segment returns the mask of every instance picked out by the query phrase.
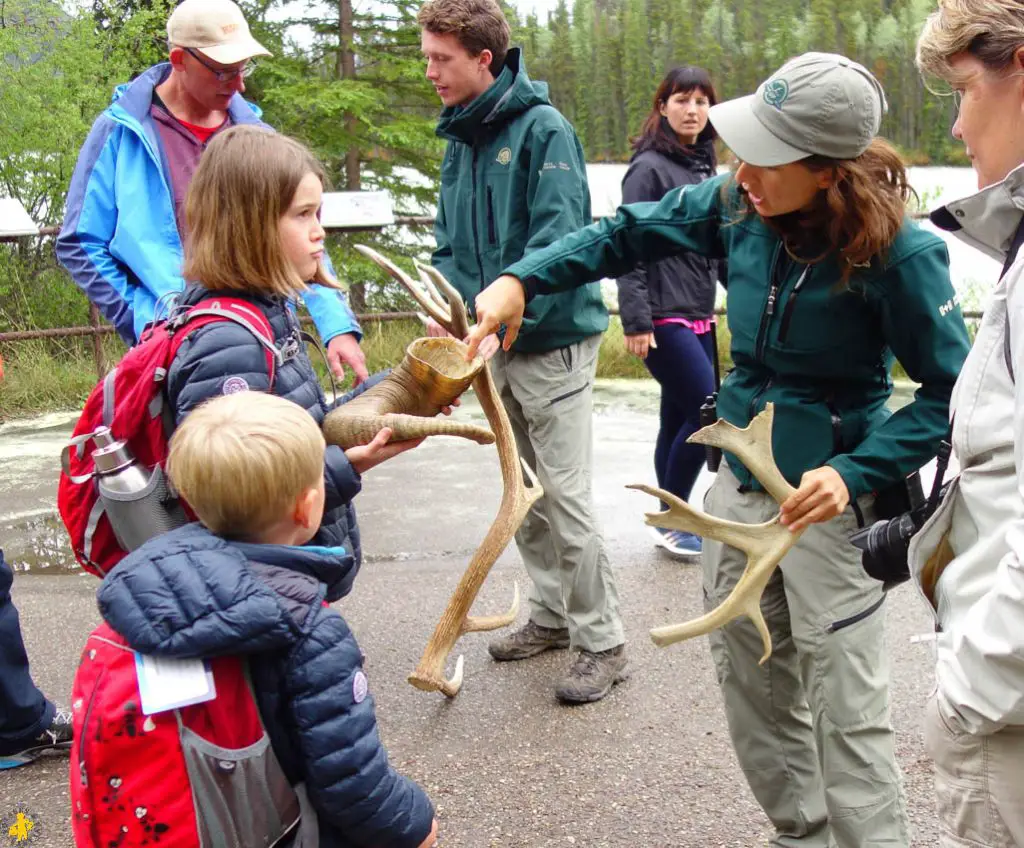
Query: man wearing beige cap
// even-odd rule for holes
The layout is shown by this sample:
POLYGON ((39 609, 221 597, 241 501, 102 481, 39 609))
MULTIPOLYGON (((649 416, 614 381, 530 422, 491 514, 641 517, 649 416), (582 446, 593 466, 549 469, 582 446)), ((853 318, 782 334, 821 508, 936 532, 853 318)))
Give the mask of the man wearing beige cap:
MULTIPOLYGON (((145 326, 153 320, 159 301, 184 289, 180 271, 184 230, 184 199, 189 182, 209 139, 223 128, 237 124, 260 124, 260 110, 243 99, 246 78, 254 68, 253 58, 271 55, 251 34, 240 8, 231 0, 183 0, 168 19, 169 62, 155 65, 131 83, 116 88, 111 106, 98 117, 81 151, 69 189, 63 229, 57 241, 57 255, 77 284, 130 345, 134 343, 145 326)), ((361 330, 342 294, 313 285, 303 298, 327 347, 332 370, 341 377, 346 363, 360 380, 367 378, 365 358, 359 346, 361 330)))

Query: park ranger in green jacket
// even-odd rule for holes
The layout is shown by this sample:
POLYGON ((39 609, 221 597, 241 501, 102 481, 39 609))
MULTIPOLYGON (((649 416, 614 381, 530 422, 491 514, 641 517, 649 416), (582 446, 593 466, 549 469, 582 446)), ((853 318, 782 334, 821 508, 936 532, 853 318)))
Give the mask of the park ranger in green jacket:
MULTIPOLYGON (((601 335, 609 322, 597 283, 535 298, 527 311, 520 335, 512 350, 501 350, 496 336, 487 341, 491 372, 507 411, 521 456, 536 470, 545 495, 528 513, 515 539, 531 581, 529 622, 510 636, 490 643, 490 654, 498 661, 522 660, 552 649, 571 647, 577 652, 565 676, 556 684, 555 693, 565 703, 598 701, 628 674, 615 580, 595 518, 591 493, 592 432, 592 390, 601 335)), ((548 102, 546 85, 529 80, 518 49, 508 50, 509 28, 496 0, 429 0, 418 13, 428 77, 445 106, 436 133, 447 140, 435 228, 437 246, 432 262, 469 302, 505 267, 589 223, 592 218, 583 151, 570 123, 548 102)), ((444 332, 436 323, 430 332, 444 332)))
MULTIPOLYGON (((748 618, 738 619, 709 636, 736 753, 753 793, 777 830, 771 845, 853 848, 911 844, 889 717, 888 668, 881 614, 884 586, 866 574, 848 535, 875 517, 875 498, 933 457, 948 428, 948 400, 969 345, 942 241, 906 220, 906 169, 892 147, 875 137, 886 105, 881 87, 868 70, 840 55, 811 53, 789 61, 752 95, 712 107, 709 120, 740 161, 736 173, 671 192, 661 202, 623 206, 615 216, 513 263, 476 301, 478 321, 469 346, 504 322, 513 341, 521 307, 532 295, 554 292, 686 250, 729 259, 727 311, 735 369, 724 379, 717 408, 721 417, 742 428, 769 402, 774 402, 773 454, 782 473, 798 490, 781 505, 782 524, 804 531, 768 583, 761 605, 775 651, 761 666, 762 640, 748 618), (913 400, 894 414, 887 409, 893 354, 919 386, 913 400)), ((728 457, 703 503, 709 515, 748 524, 770 521, 781 509, 734 457, 728 457)), ((745 554, 708 538, 703 547, 704 596, 709 610, 727 598, 745 568, 745 554)))

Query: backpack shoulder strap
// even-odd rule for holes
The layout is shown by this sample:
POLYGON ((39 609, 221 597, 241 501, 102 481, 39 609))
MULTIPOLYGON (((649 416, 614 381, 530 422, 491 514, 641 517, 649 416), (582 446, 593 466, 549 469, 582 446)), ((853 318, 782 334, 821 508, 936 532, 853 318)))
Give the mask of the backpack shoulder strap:
POLYGON ((230 321, 247 329, 263 347, 266 355, 270 386, 273 386, 277 368, 283 361, 282 354, 275 345, 273 330, 264 312, 247 301, 237 298, 225 297, 203 299, 190 308, 175 326, 172 337, 170 358, 173 360, 187 335, 181 330, 194 330, 212 323, 223 321, 230 321))

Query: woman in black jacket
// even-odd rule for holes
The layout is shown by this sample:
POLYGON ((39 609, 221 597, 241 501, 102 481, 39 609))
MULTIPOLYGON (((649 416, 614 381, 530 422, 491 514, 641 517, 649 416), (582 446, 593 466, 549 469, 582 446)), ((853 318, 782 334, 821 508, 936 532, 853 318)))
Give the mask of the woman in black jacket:
MULTIPOLYGON (((660 426, 654 457, 658 486, 688 500, 704 459, 704 448, 686 441, 699 426, 699 408, 715 387, 712 322, 719 263, 691 252, 636 268, 618 280, 619 306, 628 351, 642 359, 661 387, 660 426)), ((622 185, 623 203, 660 200, 671 188, 699 183, 716 173, 715 131, 708 121, 708 109, 718 101, 708 73, 701 68, 688 66, 671 69, 657 88, 652 109, 634 143, 634 153, 622 185)), ((701 552, 701 538, 690 533, 650 528, 658 544, 682 559, 695 559, 701 552)))

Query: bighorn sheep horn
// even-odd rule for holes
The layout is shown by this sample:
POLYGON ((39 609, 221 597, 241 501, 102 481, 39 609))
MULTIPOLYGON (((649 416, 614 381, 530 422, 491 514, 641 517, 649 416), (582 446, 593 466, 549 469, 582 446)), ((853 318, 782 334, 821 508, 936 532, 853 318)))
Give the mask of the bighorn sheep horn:
POLYGON ((452 338, 420 338, 410 344, 402 361, 386 378, 357 397, 331 411, 324 419, 323 430, 326 442, 345 448, 369 443, 383 427, 393 428, 392 442, 432 435, 460 436, 482 444, 494 443, 494 435, 485 428, 466 423, 433 418, 467 389, 486 363, 478 356, 469 364, 465 360, 466 345, 452 338))
MULTIPOLYGON (((760 608, 760 599, 771 576, 780 561, 796 542, 803 531, 794 532, 779 523, 779 516, 762 524, 748 525, 712 517, 693 509, 677 496, 657 488, 639 484, 628 487, 653 495, 669 505, 669 511, 645 514, 646 523, 652 526, 689 532, 715 539, 745 552, 748 558, 747 566, 730 595, 715 609, 703 616, 688 622, 656 628, 650 632, 652 640, 660 647, 708 633, 743 615, 750 618, 761 635, 765 651, 759 663, 764 663, 772 653, 771 637, 760 608)), ((757 415, 746 428, 740 429, 722 419, 696 432, 687 441, 723 448, 735 454, 778 503, 785 501, 795 490, 784 478, 774 461, 771 440, 774 406, 768 402, 764 411, 757 415)))
MULTIPOLYGON (((408 679, 413 686, 425 691, 440 691, 448 697, 454 697, 461 688, 463 676, 463 657, 459 655, 453 677, 447 680, 443 674, 446 661, 460 635, 468 632, 493 630, 513 623, 518 613, 519 592, 516 584, 512 606, 505 614, 474 618, 468 613, 493 564, 516 532, 532 505, 544 494, 534 473, 519 455, 506 411, 498 395, 486 364, 473 380, 473 388, 494 433, 503 483, 503 495, 497 516, 467 567, 427 645, 418 666, 408 679)), ((369 248, 358 244, 357 249, 384 269, 403 285, 429 315, 458 339, 465 338, 469 330, 468 316, 461 296, 437 270, 416 263, 420 278, 417 282, 388 259, 369 248)))

